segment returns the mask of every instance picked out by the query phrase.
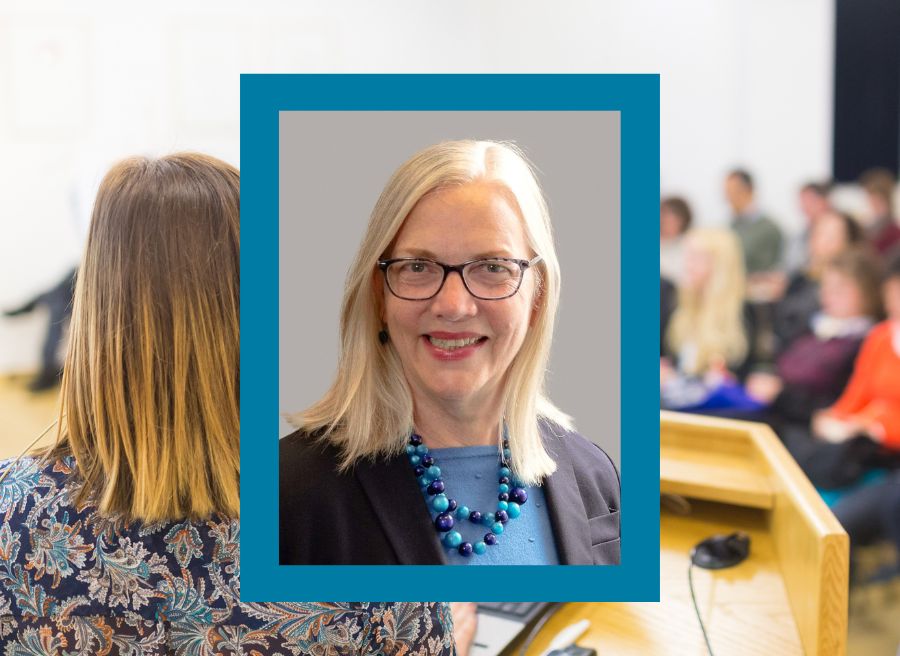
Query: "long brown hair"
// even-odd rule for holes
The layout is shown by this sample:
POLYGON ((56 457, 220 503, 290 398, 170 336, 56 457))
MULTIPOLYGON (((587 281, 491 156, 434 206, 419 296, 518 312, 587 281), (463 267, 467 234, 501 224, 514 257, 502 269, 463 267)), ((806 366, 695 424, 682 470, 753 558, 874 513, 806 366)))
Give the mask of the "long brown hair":
POLYGON ((181 153, 156 159, 132 157, 115 165, 103 179, 95 202, 87 244, 77 278, 70 342, 62 383, 59 428, 51 454, 74 454, 79 477, 84 481, 77 501, 97 503, 101 512, 147 521, 203 517, 218 511, 237 517, 239 512, 239 171, 228 164, 203 154, 181 153))

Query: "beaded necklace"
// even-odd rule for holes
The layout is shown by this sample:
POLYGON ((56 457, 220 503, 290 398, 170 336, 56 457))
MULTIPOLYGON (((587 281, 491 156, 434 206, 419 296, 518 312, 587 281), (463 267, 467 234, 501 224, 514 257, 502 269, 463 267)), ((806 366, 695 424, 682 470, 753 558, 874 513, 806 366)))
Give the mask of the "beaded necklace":
POLYGON ((411 433, 406 451, 420 486, 426 496, 426 502, 430 508, 438 513, 434 521, 435 528, 442 536, 441 541, 447 547, 455 550, 462 556, 483 555, 489 546, 496 546, 507 522, 520 516, 522 505, 526 503, 528 496, 523 484, 513 476, 509 467, 510 452, 508 439, 504 438, 499 467, 498 503, 496 512, 482 512, 457 503, 456 499, 447 496, 441 471, 420 435, 411 433), (467 520, 476 525, 481 524, 489 528, 482 540, 474 543, 464 541, 461 534, 453 529, 457 520, 462 521, 467 520))

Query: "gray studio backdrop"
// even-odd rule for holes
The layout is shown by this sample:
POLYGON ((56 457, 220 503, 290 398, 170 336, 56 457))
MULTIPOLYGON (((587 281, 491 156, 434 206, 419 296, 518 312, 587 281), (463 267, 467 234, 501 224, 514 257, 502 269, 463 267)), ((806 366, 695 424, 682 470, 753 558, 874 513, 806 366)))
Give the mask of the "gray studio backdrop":
MULTIPOLYGON (((372 208, 392 172, 416 151, 443 140, 470 138, 514 141, 536 166, 550 208, 562 274, 561 300, 548 377, 549 395, 562 410, 574 417, 578 431, 601 446, 618 465, 620 450, 620 308, 619 287, 620 253, 620 118, 618 112, 396 112, 281 112, 280 117, 280 287, 279 291, 280 411, 287 414, 307 407, 324 393, 332 381, 338 357, 339 312, 344 280, 363 234, 372 208)), ((281 417, 281 436, 293 430, 281 417)))

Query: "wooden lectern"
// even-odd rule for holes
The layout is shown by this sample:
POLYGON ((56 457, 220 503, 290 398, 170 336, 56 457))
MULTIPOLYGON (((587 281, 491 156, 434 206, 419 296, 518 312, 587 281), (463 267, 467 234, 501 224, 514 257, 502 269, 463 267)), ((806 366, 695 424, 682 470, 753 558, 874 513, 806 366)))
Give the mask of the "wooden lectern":
POLYGON ((715 655, 758 654, 764 656, 804 654, 811 656, 843 656, 846 652, 847 630, 849 546, 847 535, 773 432, 763 424, 660 412, 660 494, 675 496, 661 508, 661 565, 660 603, 571 603, 562 608, 541 632, 527 653, 539 655, 558 631, 580 619, 589 618, 592 626, 577 644, 595 648, 600 655, 656 654, 703 655, 708 653, 692 605, 687 578, 690 548, 710 535, 744 531, 752 537, 750 556, 734 568, 715 571, 693 569, 694 591, 715 655))

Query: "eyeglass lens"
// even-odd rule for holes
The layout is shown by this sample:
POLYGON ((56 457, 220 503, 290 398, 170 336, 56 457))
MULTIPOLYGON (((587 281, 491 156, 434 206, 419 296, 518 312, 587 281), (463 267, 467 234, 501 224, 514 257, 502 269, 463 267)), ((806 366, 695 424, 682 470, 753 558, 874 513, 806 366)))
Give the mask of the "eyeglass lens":
MULTIPOLYGON (((500 260, 481 260, 464 266, 462 273, 466 286, 473 295, 487 299, 497 299, 509 296, 517 291, 522 274, 522 269, 517 263, 500 260)), ((436 263, 425 260, 410 260, 392 263, 387 269, 388 283, 394 293, 402 297, 412 299, 426 299, 436 295, 444 279, 444 269, 436 263)))

